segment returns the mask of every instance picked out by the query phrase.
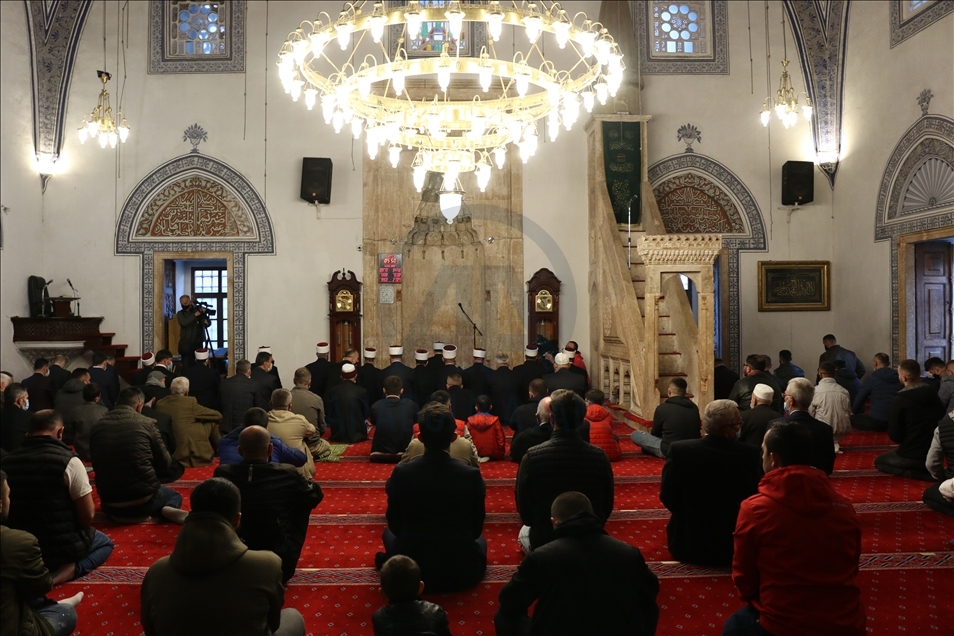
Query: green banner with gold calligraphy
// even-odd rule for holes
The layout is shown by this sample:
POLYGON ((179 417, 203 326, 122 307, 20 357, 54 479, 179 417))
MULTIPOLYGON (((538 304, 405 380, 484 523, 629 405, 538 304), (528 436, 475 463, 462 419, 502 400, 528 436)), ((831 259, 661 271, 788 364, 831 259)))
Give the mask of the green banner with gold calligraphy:
POLYGON ((603 150, 607 187, 617 223, 639 223, 641 204, 641 145, 640 122, 611 122, 603 121, 603 150))

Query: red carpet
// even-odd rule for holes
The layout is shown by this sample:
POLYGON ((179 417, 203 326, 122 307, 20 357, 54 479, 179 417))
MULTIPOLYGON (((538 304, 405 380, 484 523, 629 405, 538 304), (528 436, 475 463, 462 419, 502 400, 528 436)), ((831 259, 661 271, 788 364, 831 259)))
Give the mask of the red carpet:
MULTIPOLYGON (((954 553, 948 541, 954 537, 954 520, 927 509, 919 500, 926 484, 881 474, 873 469, 873 458, 892 447, 885 433, 852 433, 844 442, 832 479, 834 486, 854 503, 863 527, 863 555, 859 580, 868 614, 868 631, 872 634, 954 635, 954 553)), ((286 606, 298 608, 305 616, 309 632, 315 636, 371 634, 370 615, 382 604, 372 563, 385 523, 386 498, 383 487, 393 467, 367 463, 370 442, 350 446, 339 463, 318 463, 316 479, 327 494, 315 512, 299 566, 286 594, 286 606)), ((667 550, 665 529, 669 513, 658 501, 659 475, 664 461, 641 454, 620 428, 624 459, 612 466, 617 483, 615 512, 607 524, 608 533, 639 548, 661 581, 659 634, 719 635, 725 618, 741 606, 727 570, 698 568, 673 562, 667 550)), ((179 529, 176 525, 153 523, 124 527, 104 521, 96 525, 114 540, 117 548, 104 566, 80 580, 57 588, 52 596, 60 599, 83 589, 87 596, 79 608, 80 620, 76 635, 139 635, 139 585, 150 563, 170 552, 179 529)), ((447 610, 454 635, 494 634, 492 620, 500 587, 510 578, 522 556, 515 539, 520 523, 514 507, 513 489, 517 466, 508 460, 481 465, 487 488, 488 571, 484 581, 473 590, 430 598, 447 610)), ((212 475, 214 467, 190 469, 172 486, 186 497, 196 484, 212 475)))

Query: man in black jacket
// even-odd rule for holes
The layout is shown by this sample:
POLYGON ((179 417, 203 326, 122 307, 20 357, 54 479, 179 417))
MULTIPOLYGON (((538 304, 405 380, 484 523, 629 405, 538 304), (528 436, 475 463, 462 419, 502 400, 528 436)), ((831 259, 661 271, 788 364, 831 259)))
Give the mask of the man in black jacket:
MULTIPOLYGON (((536 408, 534 415, 535 425, 515 434, 511 443, 510 456, 511 460, 519 464, 529 449, 549 440, 552 434, 553 428, 550 422, 551 416, 550 407, 551 397, 544 397, 535 404, 536 408)), ((541 379, 536 381, 543 383, 541 379)))
POLYGON ((714 399, 727 399, 729 396, 735 384, 739 379, 739 375, 733 370, 728 368, 721 358, 715 358, 714 363, 714 399))
MULTIPOLYGON (((418 348, 415 352, 415 366, 413 369, 413 376, 412 383, 413 391, 420 401, 420 405, 424 404, 428 401, 428 397, 435 392, 433 369, 429 368, 427 350, 418 348)), ((441 390, 445 390, 442 386, 441 390)))
POLYGON ((476 395, 468 389, 462 386, 463 382, 462 377, 457 373, 452 373, 447 377, 445 387, 451 399, 451 409, 455 419, 461 420, 466 422, 470 416, 475 414, 476 395))
POLYGON ((518 396, 523 404, 526 402, 529 391, 529 386, 532 381, 536 379, 542 379, 545 373, 543 364, 539 359, 539 351, 537 345, 533 344, 528 344, 525 349, 525 360, 522 364, 515 366, 513 370, 515 379, 518 386, 518 396))
POLYGON ((551 505, 550 516, 554 528, 552 541, 531 553, 525 558, 512 578, 499 592, 499 609, 493 620, 498 636, 525 636, 532 633, 552 636, 590 634, 629 634, 637 636, 651 636, 655 634, 659 613, 656 599, 659 589, 658 579, 649 569, 638 549, 609 536, 603 528, 604 521, 594 514, 592 505, 584 494, 570 491, 559 495, 551 505), (527 609, 537 601, 532 620, 527 616, 527 609))
POLYGON ((784 421, 794 421, 802 424, 811 431, 812 439, 812 456, 811 465, 822 470, 829 475, 833 472, 835 459, 833 429, 827 424, 816 419, 810 415, 809 410, 814 396, 815 386, 811 381, 805 378, 795 378, 790 380, 783 395, 784 404, 788 412, 786 417, 769 423, 767 429, 771 429, 774 423, 784 421))
POLYGON ((54 394, 53 383, 49 376, 49 363, 47 359, 43 358, 38 358, 33 364, 34 374, 22 380, 22 385, 27 389, 30 394, 30 403, 29 410, 35 413, 41 410, 54 409, 54 394))
POLYGON ((588 497, 598 518, 604 523, 613 510, 614 492, 613 472, 608 458, 601 449, 582 440, 577 432, 585 417, 586 403, 571 391, 559 390, 552 393, 550 406, 553 431, 550 440, 529 449, 519 465, 515 491, 517 507, 524 526, 517 539, 526 553, 547 543, 553 538, 553 529, 550 520, 550 508, 557 496, 569 490, 582 492, 588 497))
POLYGON ((273 367, 273 359, 272 354, 268 351, 259 351, 256 357, 255 364, 251 370, 251 378, 259 383, 261 387, 262 399, 267 403, 269 401, 273 391, 282 388, 280 381, 277 375, 270 372, 273 367))
POLYGON ((489 395, 489 382, 493 372, 485 363, 487 352, 483 349, 475 348, 473 351, 472 365, 463 371, 462 376, 463 386, 474 393, 475 396, 480 395, 489 395))
POLYGON ((156 472, 170 469, 173 461, 160 436, 155 421, 140 414, 145 400, 142 391, 134 386, 121 391, 115 409, 103 416, 94 427, 90 439, 90 449, 96 477, 96 486, 104 513, 119 523, 137 523, 150 516, 161 516, 181 524, 186 514, 181 510, 182 496, 174 490, 161 485, 156 472))
POLYGON ((3 459, 1 468, 7 473, 12 495, 11 513, 5 525, 28 532, 37 538, 45 564, 52 574, 54 586, 83 576, 104 563, 113 550, 114 544, 107 536, 91 527, 95 509, 90 482, 82 462, 62 441, 64 427, 60 415, 52 409, 36 412, 31 418, 28 435, 21 447, 3 459))
POLYGON ((367 440, 367 432, 366 421, 370 414, 369 398, 366 390, 355 383, 357 370, 353 364, 347 362, 341 366, 340 377, 340 383, 330 389, 326 395, 326 422, 331 432, 331 442, 350 444, 367 440))
POLYGON ((878 431, 887 431, 890 408, 895 396, 903 387, 898 377, 898 372, 890 366, 890 358, 887 353, 879 352, 873 357, 873 371, 865 377, 858 392, 852 401, 851 427, 861 430, 878 431), (865 412, 866 401, 870 399, 870 404, 867 412, 865 412))
POLYGON ((356 381, 357 385, 364 388, 368 394, 369 404, 373 404, 377 400, 381 399, 383 387, 383 377, 380 369, 375 366, 375 362, 377 353, 375 348, 368 347, 364 349, 364 364, 358 367, 356 381))
POLYGON ((220 425, 221 432, 225 434, 242 425, 244 415, 247 410, 254 407, 269 409, 269 399, 265 399, 263 395, 264 391, 260 383, 251 378, 251 363, 247 360, 241 360, 236 363, 236 371, 235 375, 223 381, 220 386, 220 393, 223 419, 220 425))
POLYGON ((707 566, 731 566, 733 551, 733 534, 741 502, 756 493, 762 473, 760 450, 735 439, 743 422, 734 400, 716 400, 706 406, 703 422, 705 436, 700 439, 673 442, 662 475, 660 500, 672 513, 667 528, 669 553, 677 560, 707 566))
POLYGON ((389 361, 389 365, 382 370, 381 374, 382 380, 390 376, 397 376, 402 380, 403 397, 410 400, 420 407, 425 396, 419 396, 415 393, 414 386, 414 370, 402 363, 404 348, 400 345, 392 345, 388 347, 389 361))
POLYGON ((384 397, 373 403, 370 410, 370 422, 375 428, 370 457, 370 462, 397 463, 413 437, 413 429, 417 419, 418 409, 412 401, 402 397, 403 389, 401 378, 393 375, 384 380, 384 397))
POLYGON ((55 395, 73 376, 70 371, 66 370, 68 363, 68 359, 63 354, 58 354, 53 359, 49 367, 49 377, 51 381, 53 390, 55 395))
POLYGON ((783 414, 772 409, 771 404, 774 400, 774 389, 767 384, 758 384, 753 388, 751 403, 751 408, 741 413, 742 425, 739 441, 757 448, 761 447, 769 422, 782 418, 783 414))
MULTIPOLYGON (((857 357, 854 352, 846 349, 837 344, 836 337, 832 334, 828 334, 823 337, 823 344, 825 348, 825 352, 819 356, 819 369, 822 363, 827 362, 835 363, 840 360, 845 363, 845 368, 856 378, 860 380, 865 374, 866 371, 865 366, 857 357)), ((816 382, 820 379, 816 376, 816 382)))
POLYGON ((28 410, 29 394, 27 390, 22 384, 13 382, 7 385, 3 393, 3 406, 0 412, 0 448, 8 452, 12 452, 21 446, 29 429, 29 424, 32 413, 28 410))
MULTIPOLYGON (((211 366, 210 353, 209 349, 203 348, 195 350, 195 363, 185 368, 182 375, 190 380, 189 395, 196 398, 197 402, 202 406, 216 410, 220 410, 220 389, 221 377, 217 368, 211 366)), ((167 387, 172 383, 167 382, 167 387)))
POLYGON ((241 521, 237 533, 251 550, 273 550, 282 560, 283 584, 287 582, 294 574, 307 533, 310 512, 324 499, 319 484, 304 477, 291 465, 271 463, 272 444, 269 432, 260 426, 248 426, 240 433, 238 450, 244 459, 240 464, 220 465, 213 476, 224 478, 235 484, 241 492, 241 521))
POLYGON ((488 377, 487 386, 488 394, 491 399, 491 413, 499 418, 502 423, 510 423, 515 410, 519 407, 524 396, 519 396, 519 384, 515 373, 509 366, 510 359, 508 353, 499 353, 495 355, 495 368, 488 377))
POLYGON ((944 416, 944 406, 935 390, 929 385, 921 381, 921 369, 917 360, 904 360, 898 366, 898 378, 904 386, 894 398, 890 408, 888 424, 888 434, 891 440, 899 444, 897 449, 879 455, 875 460, 875 466, 880 472, 926 481, 935 481, 927 470, 925 463, 938 423, 944 416))
POLYGON ((530 383, 529 392, 529 401, 515 409, 509 421, 509 426, 518 434, 523 431, 534 428, 540 423, 537 419, 538 406, 542 399, 546 397, 548 390, 546 382, 541 379, 535 379, 530 383))
POLYGON ((120 391, 120 386, 118 374, 114 367, 108 364, 108 358, 106 354, 101 352, 95 352, 92 357, 92 364, 88 369, 90 376, 90 381, 97 384, 101 387, 101 402, 107 409, 112 409, 120 391))
POLYGON ((667 390, 668 400, 655 409, 651 433, 637 430, 631 434, 631 441, 642 449, 643 453, 665 458, 672 443, 676 441, 697 439, 700 437, 701 419, 697 405, 686 396, 688 385, 684 378, 676 377, 671 380, 667 390))
POLYGON ((755 353, 747 357, 743 368, 744 376, 733 387, 727 399, 735 400, 741 412, 748 410, 751 406, 752 391, 757 384, 765 384, 771 387, 775 393, 770 407, 781 413, 783 408, 782 399, 783 390, 774 376, 766 372, 765 358, 755 353))
POLYGON ((305 366, 311 374, 312 380, 310 390, 323 398, 325 393, 326 377, 330 367, 332 366, 328 358, 330 351, 330 345, 326 342, 321 342, 316 344, 316 359, 312 362, 305 366))
POLYGON ((560 352, 554 358, 554 363, 555 373, 545 374, 543 378, 551 392, 561 389, 571 390, 575 392, 580 398, 584 397, 586 390, 586 383, 585 376, 570 371, 571 363, 567 354, 560 352))
POLYGON ((384 531, 383 540, 386 552, 378 552, 374 561, 379 570, 389 556, 402 553, 419 563, 426 593, 440 593, 462 590, 477 584, 483 577, 486 567, 486 541, 482 535, 485 512, 485 485, 479 470, 454 459, 447 451, 456 434, 456 423, 448 408, 440 404, 429 404, 420 412, 420 439, 426 448, 424 454, 415 460, 395 467, 386 486, 388 499, 387 516, 388 527, 384 531))

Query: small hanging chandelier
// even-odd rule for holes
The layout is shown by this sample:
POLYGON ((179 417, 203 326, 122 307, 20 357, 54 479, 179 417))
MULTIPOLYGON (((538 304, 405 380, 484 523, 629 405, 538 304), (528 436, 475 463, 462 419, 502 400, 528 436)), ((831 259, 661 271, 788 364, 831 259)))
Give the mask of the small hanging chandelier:
POLYGON ((78 130, 79 139, 81 144, 85 144, 87 138, 99 139, 100 147, 106 148, 108 144, 110 148, 115 148, 118 142, 126 143, 130 130, 126 119, 120 111, 114 119, 110 102, 110 97, 106 87, 107 82, 111 79, 111 75, 106 71, 98 70, 97 74, 103 85, 99 96, 97 105, 89 115, 84 118, 78 130), (117 118, 120 123, 116 125, 117 118))
POLYGON ((783 41, 783 59, 781 63, 783 67, 783 71, 779 81, 779 86, 774 99, 770 96, 764 100, 760 117, 763 127, 767 127, 773 110, 786 129, 797 124, 799 109, 806 120, 810 120, 813 113, 813 106, 808 94, 804 91, 797 93, 793 88, 787 68, 790 62, 787 58, 787 38, 785 28, 784 12, 782 19, 783 41), (804 105, 799 106, 799 97, 804 95, 805 99, 804 105))

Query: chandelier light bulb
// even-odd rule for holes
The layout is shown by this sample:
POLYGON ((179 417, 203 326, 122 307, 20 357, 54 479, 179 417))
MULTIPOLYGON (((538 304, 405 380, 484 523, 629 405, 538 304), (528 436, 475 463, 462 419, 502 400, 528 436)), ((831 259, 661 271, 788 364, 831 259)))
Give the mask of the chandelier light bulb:
POLYGON ((581 93, 582 98, 584 107, 587 113, 591 113, 595 105, 595 94, 592 90, 588 89, 581 93))
POLYGON ((551 142, 555 141, 559 133, 559 126, 560 124, 559 117, 555 109, 548 114, 547 127, 548 136, 551 142))
POLYGON ((506 158, 506 150, 502 147, 497 146, 493 151, 494 160, 496 165, 498 169, 502 169, 504 167, 506 158))
POLYGON ((105 149, 107 145, 108 141, 107 136, 106 134, 102 134, 98 136, 98 137, 100 145, 101 148, 105 149))
POLYGON ((346 51, 350 40, 350 36, 354 26, 349 22, 340 22, 334 26, 337 34, 337 40, 341 50, 346 51))
POLYGON ((611 41, 604 37, 600 37, 595 43, 595 52, 597 60, 600 64, 604 65, 608 64, 612 45, 611 41))
POLYGON ((771 113, 767 105, 763 105, 763 110, 761 111, 760 118, 763 127, 767 127, 770 121, 771 113))
POLYGON ((384 28, 388 21, 388 19, 384 12, 384 6, 382 2, 375 2, 371 16, 369 20, 371 26, 370 30, 374 43, 380 43, 382 37, 384 32, 384 28))
POLYGON ((595 86, 595 93, 597 99, 601 105, 605 105, 607 101, 608 93, 608 89, 607 85, 604 81, 600 80, 595 86))
MULTIPOLYGON (((581 46, 584 58, 589 58, 593 56, 595 48, 596 39, 598 34, 590 30, 585 30, 578 35, 577 39, 581 46)), ((584 22, 584 28, 589 29, 590 25, 588 20, 584 22)))
POLYGON ((802 108, 802 114, 806 120, 811 120, 813 113, 813 107, 810 100, 807 100, 805 105, 802 108))
POLYGON ((304 84, 302 80, 297 79, 292 81, 291 86, 291 94, 293 102, 297 102, 301 95, 304 84))
POLYGON ((484 65, 482 64, 479 70, 479 81, 483 92, 486 93, 489 91, 493 79, 492 71, 493 69, 488 65, 484 65))
POLYGON ((470 134, 471 138, 478 139, 483 136, 486 130, 486 118, 476 114, 471 120, 471 124, 472 128, 470 134))
POLYGON ((341 132, 344 124, 344 115, 342 111, 336 109, 332 117, 332 124, 334 128, 336 134, 341 132))
POLYGON ((495 42, 499 41, 502 31, 502 26, 504 15, 499 4, 496 0, 491 3, 491 11, 487 16, 487 20, 488 30, 493 41, 495 42))
POLYGON ((437 72, 438 83, 442 91, 446 93, 449 86, 452 68, 452 62, 445 49, 441 54, 437 72))
POLYGON ((321 57, 324 46, 327 41, 326 35, 323 33, 313 33, 309 36, 311 52, 314 58, 317 59, 321 57))
POLYGON ((491 176, 491 166, 483 159, 476 167, 476 174, 478 186, 481 192, 485 192, 491 176))
POLYGON ((87 129, 87 123, 85 117, 78 130, 78 134, 81 145, 85 143, 89 136, 87 129))
POLYGON ((423 165, 418 165, 413 168, 413 179, 414 185, 418 193, 422 191, 425 180, 426 174, 426 170, 423 165))
POLYGON ((516 86, 519 97, 525 97, 529 88, 529 73, 525 72, 521 72, 516 78, 516 86))
POLYGON ((351 121, 351 128, 354 139, 359 140, 362 132, 363 124, 363 120, 358 117, 353 117, 351 121))
POLYGON ((316 103, 317 90, 313 88, 309 88, 304 90, 305 98, 305 102, 307 110, 311 111, 314 107, 316 103))
POLYGON ((444 13, 449 22, 449 26, 450 34, 453 39, 459 39, 463 26, 464 13, 459 7, 459 6, 444 13))
POLYGON ((571 25, 568 21, 560 20, 552 24, 553 29, 554 29, 557 42, 560 49, 564 49, 569 40, 569 33, 571 25))
POLYGON ((452 190, 450 191, 441 191, 439 194, 439 204, 442 214, 450 225, 459 214, 462 206, 462 191, 452 190))
MULTIPOLYGON (((542 18, 538 15, 528 15, 523 18, 523 23, 524 23, 528 40, 532 44, 536 42, 541 32, 542 18)), ((531 9, 535 6, 531 3, 531 9)))
POLYGON ((120 142, 125 143, 128 138, 130 130, 125 117, 121 117, 121 122, 118 128, 119 138, 120 142))
POLYGON ((405 72, 400 70, 395 72, 392 76, 392 87, 394 91, 396 96, 400 97, 404 93, 405 87, 405 72))
POLYGON ((421 32, 422 16, 419 10, 419 1, 413 0, 409 4, 408 9, 404 14, 407 26, 407 35, 409 40, 415 40, 419 39, 421 32))
POLYGON ((300 65, 304 60, 310 48, 310 43, 302 38, 292 43, 292 47, 293 57, 296 63, 300 65))
POLYGON ((96 138, 99 131, 98 115, 95 110, 87 124, 87 132, 91 138, 96 138))
POLYGON ((369 157, 372 161, 376 158, 378 149, 378 144, 376 140, 372 139, 370 133, 367 137, 367 144, 369 157))
POLYGON ((336 96, 332 93, 327 93, 321 96, 321 105, 323 118, 326 124, 331 123, 336 104, 336 96))
POLYGON ((401 146, 391 145, 388 150, 389 158, 392 168, 397 168, 398 164, 400 160, 401 152, 401 146))
POLYGON ((117 144, 118 140, 118 136, 116 132, 110 131, 108 134, 108 140, 110 148, 115 148, 117 144))
POLYGON ((519 150, 519 154, 523 164, 525 164, 528 162, 530 155, 528 144, 524 142, 525 143, 518 143, 519 150))

